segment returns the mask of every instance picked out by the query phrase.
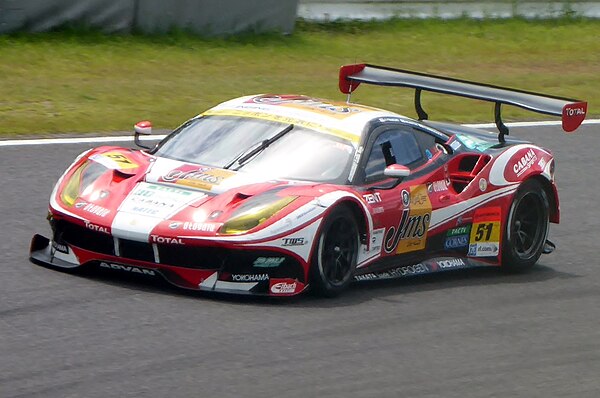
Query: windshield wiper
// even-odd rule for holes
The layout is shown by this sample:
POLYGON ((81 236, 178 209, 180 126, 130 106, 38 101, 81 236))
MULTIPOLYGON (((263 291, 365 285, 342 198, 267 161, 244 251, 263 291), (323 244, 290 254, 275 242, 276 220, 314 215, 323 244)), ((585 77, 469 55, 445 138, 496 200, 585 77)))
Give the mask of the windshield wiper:
POLYGON ((264 140, 257 146, 245 154, 242 154, 222 168, 228 169, 236 163, 241 167, 244 163, 265 149, 269 146, 274 142, 282 137, 289 132, 294 128, 294 124, 290 124, 285 128, 272 137, 264 140))

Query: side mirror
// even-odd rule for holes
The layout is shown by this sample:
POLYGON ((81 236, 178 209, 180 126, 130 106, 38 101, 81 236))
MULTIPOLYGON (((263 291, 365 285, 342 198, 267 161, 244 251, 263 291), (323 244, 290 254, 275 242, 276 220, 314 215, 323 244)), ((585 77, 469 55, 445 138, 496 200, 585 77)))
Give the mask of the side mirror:
POLYGON ((368 190, 387 190, 392 189, 396 187, 401 183, 403 178, 410 175, 410 169, 405 166, 397 164, 391 164, 384 169, 384 175, 388 177, 395 178, 396 180, 393 184, 386 186, 373 186, 368 188, 368 190))
POLYGON ((384 175, 388 177, 396 178, 400 179, 406 177, 410 175, 410 169, 405 166, 397 164, 394 164, 387 166, 384 171, 384 175))
POLYGON ((140 121, 134 125, 134 141, 137 146, 147 149, 151 149, 152 147, 142 144, 140 140, 140 135, 147 136, 152 135, 152 123, 149 121, 140 121))

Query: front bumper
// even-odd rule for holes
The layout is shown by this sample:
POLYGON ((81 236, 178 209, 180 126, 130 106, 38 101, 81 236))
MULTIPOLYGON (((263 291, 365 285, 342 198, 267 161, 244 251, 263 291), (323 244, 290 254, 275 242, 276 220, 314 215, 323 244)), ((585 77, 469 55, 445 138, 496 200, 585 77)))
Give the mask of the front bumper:
MULTIPOLYGON (((223 248, 218 266, 200 267, 186 267, 160 263, 158 252, 155 245, 136 242, 140 249, 148 245, 156 252, 155 261, 146 261, 130 257, 138 256, 142 250, 128 257, 88 250, 63 241, 57 242, 37 234, 32 237, 30 249, 30 260, 35 263, 66 270, 73 270, 83 267, 94 267, 149 276, 162 277, 170 283, 178 287, 195 290, 239 294, 270 296, 291 296, 303 292, 308 286, 304 278, 305 270, 297 260, 280 252, 264 250, 240 250, 223 248)), ((203 263, 205 258, 196 258, 192 263, 203 263)), ((217 250, 208 246, 206 250, 217 250)), ((90 246, 95 247, 93 242, 90 246)))

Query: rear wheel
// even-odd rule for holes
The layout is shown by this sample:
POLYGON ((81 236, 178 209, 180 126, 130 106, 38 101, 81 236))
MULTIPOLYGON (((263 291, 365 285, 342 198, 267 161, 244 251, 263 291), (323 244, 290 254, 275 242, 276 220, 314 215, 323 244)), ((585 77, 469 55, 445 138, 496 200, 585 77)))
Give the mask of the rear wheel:
POLYGON ((541 183, 535 180, 527 180, 521 186, 517 192, 510 209, 505 229, 502 256, 502 267, 511 271, 523 271, 531 268, 537 261, 542 253, 547 236, 549 223, 549 203, 547 195, 541 183))
POLYGON ((318 239, 318 244, 311 262, 311 281, 316 294, 327 297, 334 297, 340 294, 351 283, 357 263, 357 257, 359 245, 359 237, 358 226, 353 214, 346 206, 339 206, 332 211, 323 222, 318 239))

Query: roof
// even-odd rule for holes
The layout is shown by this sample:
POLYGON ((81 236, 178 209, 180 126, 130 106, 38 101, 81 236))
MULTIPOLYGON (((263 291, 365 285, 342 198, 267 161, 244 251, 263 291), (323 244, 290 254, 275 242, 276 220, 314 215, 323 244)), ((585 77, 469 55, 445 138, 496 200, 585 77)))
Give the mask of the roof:
POLYGON ((359 141, 366 124, 373 119, 387 117, 406 119, 399 114, 376 108, 351 103, 332 101, 300 95, 285 95, 263 94, 237 98, 220 104, 206 111, 202 115, 218 115, 251 117, 299 125, 345 138, 355 143, 359 141))

